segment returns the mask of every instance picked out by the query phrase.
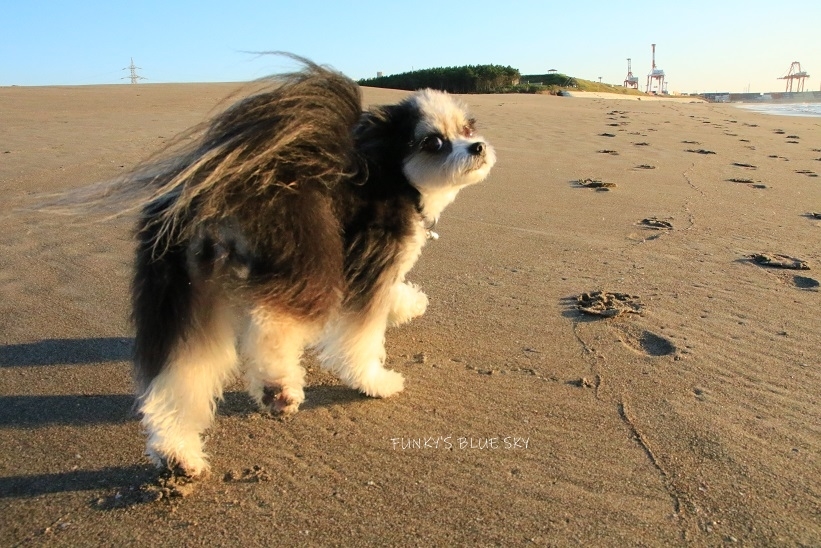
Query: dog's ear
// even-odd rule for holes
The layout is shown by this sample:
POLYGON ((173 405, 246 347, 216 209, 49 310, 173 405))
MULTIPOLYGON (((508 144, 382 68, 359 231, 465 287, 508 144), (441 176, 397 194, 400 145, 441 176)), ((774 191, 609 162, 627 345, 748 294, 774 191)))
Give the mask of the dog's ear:
POLYGON ((401 166, 402 160, 412 151, 415 124, 418 119, 418 115, 410 104, 404 102, 394 105, 376 107, 364 112, 354 130, 354 138, 358 152, 364 157, 371 168, 377 167, 383 169, 389 165, 397 167, 401 166))

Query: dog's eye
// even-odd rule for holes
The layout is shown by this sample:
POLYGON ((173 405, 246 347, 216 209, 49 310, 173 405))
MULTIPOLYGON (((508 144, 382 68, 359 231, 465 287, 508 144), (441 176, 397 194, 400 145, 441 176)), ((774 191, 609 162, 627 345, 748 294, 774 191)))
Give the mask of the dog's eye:
POLYGON ((420 146, 421 150, 431 153, 439 152, 444 146, 444 142, 442 138, 436 135, 432 135, 425 138, 421 141, 420 146))

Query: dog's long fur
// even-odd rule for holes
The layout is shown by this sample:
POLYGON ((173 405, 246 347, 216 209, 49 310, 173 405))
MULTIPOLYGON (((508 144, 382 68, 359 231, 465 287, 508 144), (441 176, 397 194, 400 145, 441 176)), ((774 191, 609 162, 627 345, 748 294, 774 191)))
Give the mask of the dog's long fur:
POLYGON ((473 122, 455 100, 441 92, 422 90, 396 105, 381 107, 362 113, 358 85, 336 72, 307 62, 305 70, 282 79, 277 86, 244 99, 215 118, 199 140, 186 151, 138 173, 130 182, 151 192, 139 216, 132 300, 136 333, 135 366, 139 407, 148 436, 148 453, 158 465, 176 466, 194 476, 208 470, 200 435, 210 425, 225 382, 243 365, 248 391, 263 409, 292 414, 304 399, 304 372, 299 362, 305 348, 315 348, 322 364, 348 385, 372 397, 388 397, 404 389, 401 374, 383 368, 385 326, 402 323, 425 312, 428 297, 405 279, 425 244, 427 230, 462 187, 484 180, 496 159, 492 148, 473 134, 473 122))

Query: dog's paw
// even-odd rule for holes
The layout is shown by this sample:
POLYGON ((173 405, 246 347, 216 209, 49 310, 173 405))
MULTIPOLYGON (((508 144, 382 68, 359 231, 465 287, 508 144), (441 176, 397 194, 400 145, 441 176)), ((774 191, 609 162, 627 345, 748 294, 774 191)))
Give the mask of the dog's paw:
POLYGON ((205 479, 210 473, 210 466, 204 453, 189 452, 185 454, 164 455, 156 449, 149 446, 146 450, 147 455, 151 461, 157 468, 167 470, 177 476, 184 476, 193 479, 205 479))
POLYGON ((287 416, 296 413, 305 399, 304 391, 302 389, 286 387, 272 386, 266 386, 263 390, 263 394, 260 403, 262 409, 274 414, 287 416))
POLYGON ((404 378, 402 374, 388 369, 381 368, 368 378, 364 380, 358 388, 362 392, 370 397, 381 398, 386 398, 401 392, 404 388, 404 378))
POLYGON ((409 283, 399 283, 393 289, 393 301, 388 320, 389 324, 394 326, 403 324, 411 320, 424 314, 427 308, 429 301, 427 295, 416 286, 409 283))

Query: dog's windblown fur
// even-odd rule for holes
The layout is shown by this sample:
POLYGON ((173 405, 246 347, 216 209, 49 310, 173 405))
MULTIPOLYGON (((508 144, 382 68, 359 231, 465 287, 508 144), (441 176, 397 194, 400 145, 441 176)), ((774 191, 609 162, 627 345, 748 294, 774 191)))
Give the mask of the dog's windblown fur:
POLYGON ((248 97, 216 117, 189 150, 137 173, 129 183, 148 189, 152 197, 144 202, 137 229, 138 242, 133 289, 133 318, 136 325, 135 373, 138 386, 138 404, 148 436, 148 452, 154 461, 197 475, 208 470, 200 435, 210 424, 224 384, 242 366, 248 391, 264 410, 293 413, 304 399, 304 372, 299 362, 304 349, 314 348, 323 366, 348 385, 372 397, 388 397, 403 389, 403 375, 385 368, 384 331, 389 324, 401 324, 425 312, 428 297, 404 279, 422 251, 428 229, 461 188, 485 179, 496 158, 491 147, 473 134, 473 123, 459 103, 445 93, 423 89, 396 105, 379 107, 363 113, 358 85, 337 72, 308 63, 303 71, 282 78, 275 87, 248 97))

